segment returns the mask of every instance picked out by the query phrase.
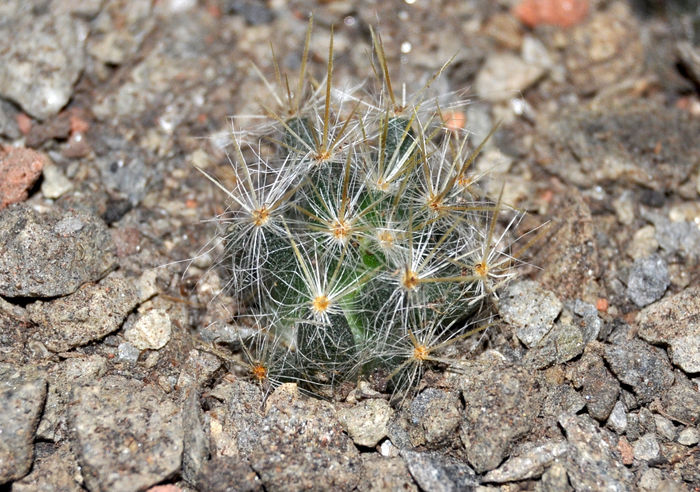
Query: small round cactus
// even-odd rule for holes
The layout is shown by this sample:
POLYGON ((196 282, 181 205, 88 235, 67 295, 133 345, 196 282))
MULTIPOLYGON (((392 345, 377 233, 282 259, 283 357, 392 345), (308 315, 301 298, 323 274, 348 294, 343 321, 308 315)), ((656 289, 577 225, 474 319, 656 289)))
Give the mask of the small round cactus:
POLYGON ((382 373, 398 395, 415 383, 427 362, 442 362, 440 348, 489 324, 481 308, 501 284, 514 275, 515 256, 508 251, 505 235, 521 214, 511 210, 512 220, 496 234, 497 217, 504 208, 500 198, 490 200, 481 190, 471 166, 488 137, 474 148, 465 134, 450 126, 437 101, 396 101, 380 38, 372 34, 382 89, 379 101, 332 89, 332 36, 326 79, 320 83, 308 83, 305 70, 310 38, 307 34, 298 83, 293 92, 275 62, 278 86, 285 88, 284 97, 275 96, 279 108, 265 108, 272 122, 264 130, 234 133, 230 162, 235 176, 234 188, 224 189, 231 203, 221 222, 226 251, 225 263, 232 293, 245 302, 254 320, 255 334, 241 342, 252 378, 267 383, 294 381, 314 391, 376 372, 382 373))

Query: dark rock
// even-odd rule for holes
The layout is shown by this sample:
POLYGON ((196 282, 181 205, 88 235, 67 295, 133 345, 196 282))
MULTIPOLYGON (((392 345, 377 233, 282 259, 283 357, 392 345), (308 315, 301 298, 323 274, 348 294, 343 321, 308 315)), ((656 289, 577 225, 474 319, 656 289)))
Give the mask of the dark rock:
POLYGON ((475 490, 479 483, 474 472, 467 464, 435 452, 420 452, 404 450, 400 454, 405 460, 411 474, 422 490, 427 490, 439 492, 445 492, 470 491, 475 490))
POLYGON ((409 412, 410 423, 417 427, 419 436, 413 437, 412 442, 414 446, 443 444, 456 436, 455 432, 462 418, 462 407, 458 393, 451 393, 435 388, 427 388, 413 399, 410 405, 409 412))
POLYGON ((262 485, 260 480, 249 464, 236 458, 225 456, 216 456, 204 462, 196 478, 196 482, 198 490, 210 492, 255 492, 263 490, 262 485))
POLYGON ((84 212, 52 210, 42 215, 25 205, 16 205, 7 209, 0 214, 0 260, 0 295, 11 297, 52 297, 70 294, 83 284, 100 280, 115 264, 114 247, 109 232, 101 220, 84 212))
POLYGON ((608 418, 617 400, 620 390, 620 385, 605 366, 603 359, 599 353, 601 349, 599 344, 589 346, 581 359, 575 364, 569 368, 568 373, 576 386, 582 388, 582 397, 584 398, 589 415, 602 422, 608 418))
POLYGON ((27 310, 32 321, 41 327, 34 337, 44 343, 49 350, 56 352, 63 352, 101 338, 119 329, 125 318, 139 304, 138 292, 131 282, 124 279, 110 277, 97 285, 87 284, 71 295, 49 302, 38 301, 28 306, 27 310))
POLYGON ((68 406, 72 399, 72 392, 74 388, 91 382, 104 375, 107 369, 107 358, 95 354, 87 357, 68 358, 50 368, 47 375, 49 385, 46 402, 37 432, 39 438, 50 441, 58 442, 68 438, 69 426, 67 419, 68 406))
POLYGON ((673 371, 666 355, 662 350, 648 345, 644 342, 635 339, 629 340, 620 339, 615 345, 606 345, 604 351, 604 357, 616 377, 623 383, 631 386, 640 403, 648 403, 657 397, 673 384, 674 378, 673 371))
POLYGON ((74 431, 73 448, 77 455, 87 488, 91 490, 143 490, 175 475, 180 469, 183 450, 183 431, 181 411, 171 399, 153 386, 119 376, 109 376, 76 389, 69 410, 69 418, 74 431))
POLYGON ((700 391, 688 384, 682 384, 677 382, 661 396, 661 404, 664 414, 678 421, 687 425, 697 425, 700 418, 700 391))
POLYGON ((46 377, 32 368, 22 369, 6 364, 0 364, 0 436, 0 485, 24 476, 28 473, 32 464, 34 452, 34 438, 46 395, 46 377))
POLYGON ((665 261, 658 255, 655 254, 648 257, 637 259, 632 266, 629 274, 627 292, 629 298, 639 307, 644 307, 661 298, 665 292, 670 283, 669 272, 665 261))

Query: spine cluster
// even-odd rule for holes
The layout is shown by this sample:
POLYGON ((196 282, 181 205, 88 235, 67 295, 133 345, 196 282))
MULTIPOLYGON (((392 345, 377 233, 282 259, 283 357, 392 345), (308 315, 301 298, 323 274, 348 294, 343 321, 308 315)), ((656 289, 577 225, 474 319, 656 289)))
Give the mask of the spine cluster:
MULTIPOLYGON (((295 381, 314 391, 375 372, 382 373, 397 393, 409 388, 429 361, 441 361, 440 350, 449 342, 484 328, 483 302, 494 295, 497 287, 513 275, 514 257, 505 245, 504 235, 520 216, 510 209, 511 223, 495 231, 502 200, 486 198, 471 165, 486 141, 473 148, 464 132, 446 127, 446 113, 436 101, 398 101, 393 92, 381 41, 373 35, 381 97, 372 99, 332 88, 332 39, 325 81, 315 82, 305 75, 309 43, 308 34, 297 84, 292 83, 274 66, 283 96, 275 95, 277 107, 264 107, 272 123, 256 133, 235 134, 230 159, 236 181, 232 189, 224 189, 230 200, 229 210, 221 219, 231 291, 248 306, 255 328, 254 335, 241 341, 252 377, 264 383, 295 381)), ((264 81, 272 89, 276 83, 264 81)))

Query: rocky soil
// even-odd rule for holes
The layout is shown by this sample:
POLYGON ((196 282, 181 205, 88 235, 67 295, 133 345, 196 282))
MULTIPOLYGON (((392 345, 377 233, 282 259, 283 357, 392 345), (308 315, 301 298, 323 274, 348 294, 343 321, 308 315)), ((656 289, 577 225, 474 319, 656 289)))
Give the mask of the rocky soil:
MULTIPOLYGON (((692 1, 577 1, 572 12, 546 11, 551 2, 504 0, 381 1, 241 0, 33 0, 5 0, 0 9, 0 490, 25 491, 424 490, 428 491, 489 490, 700 490, 700 12, 692 1), (361 381, 326 399, 311 397, 289 383, 272 390, 252 383, 233 344, 245 329, 236 316, 246 310, 228 296, 213 219, 227 208, 226 196, 195 168, 202 168, 225 183, 231 178, 226 152, 233 115, 258 115, 268 94, 250 62, 274 77, 270 40, 284 70, 297 70, 310 11, 316 20, 311 42, 311 72, 322 78, 332 24, 335 28, 335 76, 341 85, 361 84, 369 75, 370 25, 381 31, 394 80, 415 91, 454 54, 454 61, 430 90, 470 99, 465 123, 477 143, 498 120, 503 123, 476 163, 497 194, 505 182, 504 201, 527 211, 523 231, 548 223, 545 236, 528 250, 522 276, 499 293, 497 322, 479 338, 451 348, 449 365, 431 368, 412 396, 395 405, 370 381, 361 381)), ((256 125, 258 120, 243 118, 236 125, 256 125)))

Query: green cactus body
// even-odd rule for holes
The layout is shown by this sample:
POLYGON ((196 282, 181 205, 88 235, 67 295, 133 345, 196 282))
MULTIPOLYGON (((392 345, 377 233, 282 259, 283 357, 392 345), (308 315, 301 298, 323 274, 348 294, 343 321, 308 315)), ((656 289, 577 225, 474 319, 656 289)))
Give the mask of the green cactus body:
MULTIPOLYGON (((275 374, 278 381, 295 380, 312 389, 359 377, 381 368, 400 390, 413 383, 425 363, 442 360, 433 353, 447 341, 470 333, 480 320, 475 314, 498 286, 513 275, 512 260, 503 246, 505 235, 496 236, 494 226, 501 204, 460 186, 475 156, 464 151, 466 135, 456 135, 443 128, 441 113, 424 109, 431 104, 414 104, 410 117, 393 115, 371 103, 365 113, 343 111, 341 105, 334 105, 329 88, 322 105, 307 105, 290 119, 277 118, 269 135, 257 135, 277 145, 277 156, 273 160, 247 164, 240 143, 237 139, 234 167, 241 184, 228 192, 235 204, 225 238, 227 259, 232 273, 232 292, 256 299, 248 308, 263 320, 271 320, 257 339, 246 342, 251 361, 262 359, 266 368, 256 374, 275 374), (260 356, 260 347, 275 346, 260 356)), ((326 84, 331 84, 330 64, 326 84)), ((383 51, 378 58, 384 63, 383 51)))

